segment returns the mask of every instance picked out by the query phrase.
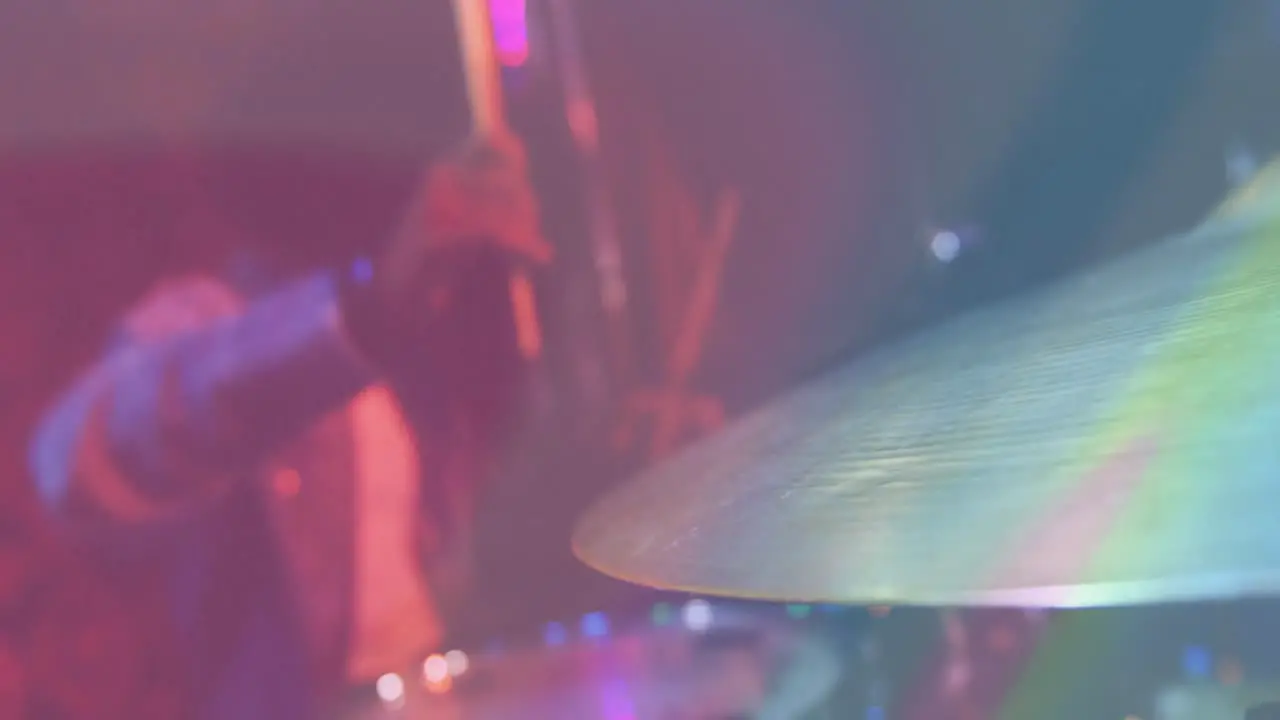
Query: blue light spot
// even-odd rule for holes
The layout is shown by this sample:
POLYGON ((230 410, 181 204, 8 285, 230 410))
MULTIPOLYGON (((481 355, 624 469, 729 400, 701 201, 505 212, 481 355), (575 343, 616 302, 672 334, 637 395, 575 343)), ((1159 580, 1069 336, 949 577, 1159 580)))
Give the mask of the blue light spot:
POLYGON ((608 620, 605 614, 597 612, 586 615, 582 618, 581 625, 581 631, 583 635, 592 638, 598 638, 607 636, 609 632, 609 625, 608 620))
POLYGON ((1206 648, 1198 646, 1189 646, 1183 650, 1182 665, 1184 674, 1190 679, 1201 679, 1209 677, 1212 671, 1212 656, 1206 648))
POLYGON ((866 719, 869 720, 884 720, 885 716, 884 708, 879 706, 872 706, 867 708, 866 719))
POLYGON ((564 644, 567 640, 567 631, 561 623, 553 622, 546 625, 544 631, 544 641, 547 646, 559 646, 564 644))

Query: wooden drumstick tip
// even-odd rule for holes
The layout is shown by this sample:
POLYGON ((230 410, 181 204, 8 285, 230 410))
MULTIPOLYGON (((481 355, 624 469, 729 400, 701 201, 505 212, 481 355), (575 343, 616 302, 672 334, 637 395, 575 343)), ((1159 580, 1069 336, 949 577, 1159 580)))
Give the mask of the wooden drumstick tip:
POLYGON ((522 357, 529 361, 541 356, 543 341, 537 311, 536 300, 532 283, 527 273, 523 271, 516 271, 511 274, 509 282, 509 293, 511 300, 518 348, 522 357))

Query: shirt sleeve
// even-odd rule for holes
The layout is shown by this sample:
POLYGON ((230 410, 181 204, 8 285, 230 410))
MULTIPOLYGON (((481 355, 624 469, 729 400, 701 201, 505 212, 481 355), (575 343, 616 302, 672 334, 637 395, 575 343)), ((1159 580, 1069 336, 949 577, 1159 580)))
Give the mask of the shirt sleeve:
POLYGON ((56 513, 80 528, 149 526, 177 521, 213 504, 232 484, 269 458, 278 447, 328 412, 341 407, 373 380, 373 373, 347 341, 341 328, 334 278, 319 274, 302 279, 249 304, 224 284, 204 277, 172 281, 158 288, 127 315, 110 350, 53 405, 34 435, 30 458, 39 494, 56 513))

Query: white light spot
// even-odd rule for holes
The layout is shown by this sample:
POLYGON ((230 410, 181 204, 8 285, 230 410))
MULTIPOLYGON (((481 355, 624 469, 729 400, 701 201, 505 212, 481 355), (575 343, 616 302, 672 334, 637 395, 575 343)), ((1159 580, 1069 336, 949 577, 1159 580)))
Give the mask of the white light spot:
POLYGON ((938 260, 944 263, 950 263, 957 257, 961 249, 961 239, 956 232, 948 230, 941 230, 934 235, 930 243, 930 250, 938 260))
POLYGON ((445 654, 444 658, 446 665, 448 675, 452 677, 458 677, 465 673, 469 667, 469 659, 466 653, 460 650, 452 650, 445 654))
POLYGON ((403 680, 398 674, 392 673, 381 675, 376 682, 376 691, 380 699, 386 703, 394 703, 404 699, 405 685, 403 680))
POLYGON ((440 655, 432 655, 424 661, 423 668, 423 675, 426 682, 433 684, 443 682, 449 675, 449 668, 448 663, 445 657, 440 655))
POLYGON ((692 599, 686 603, 682 611, 682 618, 685 625, 690 631, 702 633, 708 630, 712 624, 713 616, 712 607, 708 601, 700 599, 692 599))

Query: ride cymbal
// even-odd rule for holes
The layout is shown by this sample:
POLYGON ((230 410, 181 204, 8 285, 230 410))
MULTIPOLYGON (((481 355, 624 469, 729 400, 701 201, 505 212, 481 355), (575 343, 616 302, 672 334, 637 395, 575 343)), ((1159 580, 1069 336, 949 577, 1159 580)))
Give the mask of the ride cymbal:
POLYGON ((797 391, 626 484, 586 513, 574 536, 575 553, 596 569, 629 581, 661 588, 777 600, 893 604, 1079 607, 1280 594, 1280 201, 1280 169, 1272 168, 1201 227, 1030 295, 980 310, 896 346, 871 354, 797 391))

